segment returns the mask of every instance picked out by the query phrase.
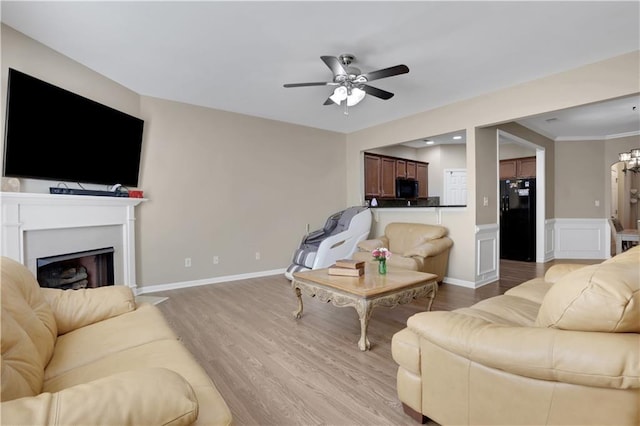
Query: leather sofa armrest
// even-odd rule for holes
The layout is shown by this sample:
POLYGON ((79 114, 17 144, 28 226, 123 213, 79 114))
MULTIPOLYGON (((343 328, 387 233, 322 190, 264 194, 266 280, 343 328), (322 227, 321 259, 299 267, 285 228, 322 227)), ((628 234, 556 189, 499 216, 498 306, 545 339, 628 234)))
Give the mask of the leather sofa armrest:
POLYGON ((544 280, 550 283, 554 283, 569 273, 582 268, 589 265, 583 264, 558 264, 550 267, 546 272, 544 276, 544 280))
POLYGON ((47 424, 64 425, 98 424, 109 425, 189 425, 197 419, 199 407, 194 391, 184 378, 171 370, 160 368, 150 368, 120 373, 87 383, 74 386, 55 393, 43 393, 37 396, 21 398, 1 403, 3 424, 20 425, 43 425, 47 424))
POLYGON ((384 235, 375 239, 370 239, 359 242, 357 246, 360 251, 370 252, 377 248, 382 247, 388 247, 388 240, 384 235))
POLYGON ((640 335, 633 333, 580 332, 538 327, 516 327, 497 324, 461 313, 437 311, 416 314, 408 319, 407 326, 421 337, 448 351, 485 366, 525 377, 589 386, 621 389, 640 388, 640 365, 638 361, 638 348, 640 344, 640 335))
POLYGON ((416 256, 424 258, 438 255, 443 252, 449 249, 453 245, 453 241, 448 237, 442 237, 442 238, 431 240, 420 245, 412 248, 406 251, 403 256, 407 257, 411 257, 416 256))
POLYGON ((41 289, 43 295, 53 311, 57 326, 59 335, 63 334, 88 325, 135 310, 136 306, 134 295, 129 287, 120 285, 116 286, 108 286, 89 289, 65 290, 46 288, 41 289))

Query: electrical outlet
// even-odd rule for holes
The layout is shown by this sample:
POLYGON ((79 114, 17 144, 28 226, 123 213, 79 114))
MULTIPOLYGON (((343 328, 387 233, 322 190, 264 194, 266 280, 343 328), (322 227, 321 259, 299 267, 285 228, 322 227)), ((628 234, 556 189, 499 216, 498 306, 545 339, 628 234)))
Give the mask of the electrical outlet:
POLYGON ((219 265, 219 257, 217 256, 213 256, 213 264, 217 265, 218 263, 219 265))
POLYGON ((600 206, 600 202, 599 200, 595 200, 595 206, 598 207, 600 206))
POLYGON ((483 199, 483 206, 488 206, 489 204, 489 200, 487 196, 484 196, 483 199))
POLYGON ((256 252, 255 254, 255 258, 256 260, 260 260, 261 258, 261 254, 260 252, 256 252))
POLYGON ((184 262, 185 267, 191 267, 191 258, 186 258, 185 257, 184 262))

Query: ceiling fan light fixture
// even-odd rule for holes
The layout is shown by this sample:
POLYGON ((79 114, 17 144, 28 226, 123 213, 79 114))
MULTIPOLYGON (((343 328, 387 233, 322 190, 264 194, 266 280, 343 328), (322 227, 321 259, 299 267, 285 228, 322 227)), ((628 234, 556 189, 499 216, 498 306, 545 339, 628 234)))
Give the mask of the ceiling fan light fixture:
POLYGON ((367 93, 363 90, 358 88, 354 88, 351 90, 351 94, 347 96, 347 105, 349 106, 353 106, 358 104, 359 102, 363 100, 366 94, 367 93))
POLYGON ((338 86, 334 91, 334 93, 329 97, 335 104, 340 105, 343 100, 347 99, 348 94, 347 92, 347 88, 344 86, 338 86))

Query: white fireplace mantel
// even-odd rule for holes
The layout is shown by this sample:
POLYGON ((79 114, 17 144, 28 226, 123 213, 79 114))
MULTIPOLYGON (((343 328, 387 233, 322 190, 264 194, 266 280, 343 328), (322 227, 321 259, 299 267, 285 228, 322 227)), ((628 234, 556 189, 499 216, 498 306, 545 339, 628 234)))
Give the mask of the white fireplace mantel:
POLYGON ((36 231, 67 230, 75 231, 100 227, 111 226, 119 230, 117 238, 121 240, 121 250, 119 262, 122 266, 122 281, 136 291, 135 248, 135 206, 146 200, 139 198, 68 195, 60 195, 36 193, 21 193, 1 192, 0 196, 1 214, 0 255, 14 259, 28 266, 28 255, 25 240, 27 233, 36 231))

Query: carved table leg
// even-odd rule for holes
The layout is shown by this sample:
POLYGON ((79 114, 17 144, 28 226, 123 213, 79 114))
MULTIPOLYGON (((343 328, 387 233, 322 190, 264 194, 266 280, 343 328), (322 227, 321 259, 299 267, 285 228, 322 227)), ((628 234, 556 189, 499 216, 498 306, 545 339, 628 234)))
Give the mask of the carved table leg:
POLYGON ((427 304, 426 311, 431 311, 432 305, 437 293, 438 288, 438 284, 436 282, 435 286, 431 292, 428 299, 427 304))
POLYGON ((295 287, 294 290, 296 294, 298 302, 298 307, 297 311, 294 311, 293 314, 296 319, 300 319, 303 311, 303 305, 302 301, 301 290, 297 287, 295 287))
POLYGON ((358 346, 361 351, 365 351, 370 349, 370 342, 367 336, 368 323, 372 312, 372 308, 371 303, 365 300, 359 300, 356 305, 356 310, 359 316, 361 327, 361 336, 359 341, 358 346))

